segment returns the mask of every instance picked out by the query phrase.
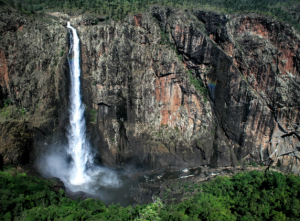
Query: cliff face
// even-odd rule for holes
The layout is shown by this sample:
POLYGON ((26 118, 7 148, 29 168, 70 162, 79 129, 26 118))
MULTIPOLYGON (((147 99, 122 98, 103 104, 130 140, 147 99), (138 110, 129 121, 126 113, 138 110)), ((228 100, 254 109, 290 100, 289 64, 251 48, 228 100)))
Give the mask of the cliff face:
MULTIPOLYGON (((89 127, 93 146, 98 147, 100 160, 107 165, 120 165, 133 164, 137 166, 159 168, 168 166, 183 167, 194 165, 204 165, 210 162, 214 133, 213 118, 210 103, 191 86, 186 68, 175 52, 168 45, 162 45, 162 29, 150 13, 146 14, 131 16, 123 23, 108 22, 97 25, 78 25, 77 29, 81 40, 83 93, 89 116, 89 127)), ((81 24, 82 20, 71 19, 72 24, 81 24)))
POLYGON ((27 163, 30 161, 30 154, 34 159, 34 152, 47 149, 47 146, 51 141, 55 130, 61 129, 65 127, 63 120, 66 114, 68 99, 68 71, 65 65, 68 50, 67 31, 57 20, 45 15, 43 19, 39 17, 33 17, 22 15, 17 11, 2 4, 0 12, 0 120, 0 154, 3 159, 4 165, 27 163))
MULTIPOLYGON (((240 15, 224 15, 196 10, 192 11, 183 11, 156 6, 150 12, 136 15, 130 15, 122 22, 107 21, 99 23, 86 17, 67 17, 77 29, 81 41, 82 89, 86 112, 88 133, 93 147, 97 149, 99 161, 108 166, 121 166, 132 165, 153 168, 172 167, 181 168, 200 165, 223 166, 237 165, 245 160, 267 163, 266 159, 271 155, 275 162, 295 172, 299 171, 298 151, 299 143, 298 126, 300 53, 299 44, 299 37, 292 28, 277 21, 254 14, 240 15), (288 153, 280 158, 278 163, 277 156, 288 153)), ((68 94, 67 69, 65 65, 67 48, 67 30, 61 25, 62 21, 50 16, 51 25, 37 30, 34 26, 35 21, 26 21, 21 32, 16 28, 2 33, 1 46, 1 92, 0 97, 3 101, 9 97, 16 107, 31 108, 43 100, 43 107, 28 114, 28 127, 36 128, 30 136, 28 147, 39 150, 45 146, 36 134, 49 128, 62 131, 65 124, 68 94), (43 119, 41 125, 32 123, 39 115, 43 119), (24 47, 30 40, 35 46, 24 47), (29 37, 18 38, 19 31, 24 35, 29 37), (8 40, 13 46, 9 47, 8 40)), ((7 17, 6 26, 19 23, 7 17)), ((45 131, 50 142, 51 131, 45 131)), ((63 15, 53 14, 61 19, 63 15)), ((18 119, 18 124, 26 122, 18 119)), ((8 152, 2 151, 2 155, 8 152)))
POLYGON ((254 14, 226 16, 202 11, 184 12, 162 7, 153 7, 149 13, 139 15, 129 16, 125 22, 93 25, 76 18, 73 23, 77 24, 82 43, 82 61, 85 99, 92 113, 90 129, 94 133, 93 146, 98 146, 101 161, 110 165, 133 162, 137 164, 155 167, 172 166, 195 166, 207 164, 214 166, 232 166, 243 160, 268 163, 267 158, 271 155, 275 163, 283 165, 294 172, 298 172, 299 137, 298 133, 299 59, 299 37, 292 28, 277 21, 254 14), (210 94, 205 95, 202 88, 193 87, 194 78, 189 77, 188 70, 203 82, 210 94))
MULTIPOLYGON (((253 14, 243 15, 235 15, 224 17, 213 13, 209 13, 198 11, 193 11, 194 15, 205 24, 206 31, 209 36, 231 59, 235 68, 237 68, 246 83, 244 92, 238 80, 230 81, 229 85, 233 85, 240 92, 232 94, 233 99, 230 103, 225 98, 226 108, 220 116, 222 120, 223 128, 228 137, 239 144, 235 152, 239 159, 245 157, 262 161, 270 155, 277 165, 282 165, 295 172, 299 172, 299 98, 300 94, 299 87, 300 56, 299 43, 299 35, 290 27, 272 19, 253 14), (240 114, 233 114, 225 115, 224 112, 233 112, 231 111, 240 105, 240 114), (227 120, 233 115, 243 116, 240 121, 235 116, 233 125, 227 120), (237 128, 236 132, 230 132, 237 128)), ((220 106, 218 109, 222 110, 220 106)))

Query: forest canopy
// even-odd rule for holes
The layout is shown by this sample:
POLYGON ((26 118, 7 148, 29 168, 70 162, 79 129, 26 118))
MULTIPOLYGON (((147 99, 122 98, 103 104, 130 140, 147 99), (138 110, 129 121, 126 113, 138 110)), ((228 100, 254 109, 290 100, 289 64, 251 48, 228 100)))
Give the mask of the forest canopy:
POLYGON ((159 199, 155 197, 153 203, 146 205, 127 206, 126 208, 113 204, 108 206, 99 200, 90 199, 73 201, 67 198, 63 190, 55 192, 52 187, 53 184, 51 180, 45 180, 30 176, 23 173, 12 174, 0 171, 0 220, 102 220, 184 220, 278 220, 282 221, 287 220, 299 220, 300 214, 300 177, 290 174, 285 175, 278 172, 270 172, 267 180, 263 172, 255 171, 239 173, 231 177, 219 177, 208 183, 202 184, 192 184, 185 190, 195 192, 195 195, 181 202, 168 205, 159 199))
POLYGON ((183 9, 192 9, 197 8, 225 13, 255 12, 264 14, 275 17, 280 20, 293 25, 296 29, 300 30, 300 0, 2 0, 10 4, 14 7, 27 13, 34 13, 38 11, 48 10, 61 11, 75 13, 89 13, 111 19, 117 20, 121 20, 129 14, 139 13, 148 10, 153 5, 160 5, 180 8, 183 9))

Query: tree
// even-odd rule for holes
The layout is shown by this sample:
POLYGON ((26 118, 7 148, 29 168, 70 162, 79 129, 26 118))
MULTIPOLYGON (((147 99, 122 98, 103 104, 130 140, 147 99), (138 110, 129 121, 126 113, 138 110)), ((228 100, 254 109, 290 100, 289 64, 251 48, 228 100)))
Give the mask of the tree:
POLYGON ((153 203, 148 204, 140 213, 138 218, 134 219, 137 221, 143 221, 147 220, 152 221, 159 221, 162 219, 159 217, 159 213, 160 211, 163 207, 163 205, 160 199, 158 198, 153 198, 153 203))

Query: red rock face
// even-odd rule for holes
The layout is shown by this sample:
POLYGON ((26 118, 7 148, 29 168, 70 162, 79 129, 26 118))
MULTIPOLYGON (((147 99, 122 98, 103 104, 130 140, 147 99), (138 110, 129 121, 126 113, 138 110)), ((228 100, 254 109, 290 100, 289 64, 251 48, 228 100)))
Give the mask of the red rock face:
MULTIPOLYGON (((281 160, 285 161, 285 166, 287 166, 287 160, 282 158, 275 158, 287 152, 297 151, 299 144, 299 139, 290 135, 297 130, 296 122, 299 122, 299 109, 297 100, 299 96, 297 91, 299 80, 299 71, 297 68, 298 63, 297 56, 300 40, 293 34, 289 28, 278 23, 274 22, 269 22, 265 19, 254 18, 250 19, 246 17, 240 26, 235 26, 236 30, 235 33, 236 39, 246 35, 250 36, 254 39, 258 37, 260 39, 252 41, 258 44, 253 52, 250 47, 249 53, 243 56, 243 61, 247 62, 251 65, 249 68, 240 70, 249 80, 250 85, 259 93, 274 113, 274 127, 272 133, 269 139, 269 145, 265 145, 269 153, 273 153, 276 149, 279 152, 273 155, 275 161, 281 160), (281 33, 285 37, 279 37, 281 33), (271 54, 268 57, 267 53, 271 54), (265 53, 266 58, 263 57, 265 53), (251 33, 250 35, 245 33, 251 33)), ((290 156, 289 158, 291 166, 297 158, 290 156)), ((264 131, 260 131, 261 136, 267 133, 264 131)), ((295 165, 293 170, 297 172, 295 165)), ((238 65, 241 61, 239 58, 238 65)))
POLYGON ((141 25, 142 17, 143 17, 142 14, 138 14, 133 16, 134 18, 134 26, 136 26, 140 27, 142 24, 141 25))
POLYGON ((265 38, 268 38, 269 34, 269 33, 267 29, 264 24, 259 21, 259 19, 252 19, 248 17, 245 17, 240 20, 239 26, 236 26, 236 32, 239 34, 243 33, 247 31, 249 31, 253 34, 259 35, 265 38))
MULTIPOLYGON (((298 110, 296 106, 298 93, 289 97, 289 89, 284 85, 290 85, 291 79, 295 80, 293 87, 297 85, 299 69, 297 42, 293 40, 287 44, 283 37, 277 37, 279 23, 272 24, 262 17, 223 17, 217 14, 204 12, 194 12, 198 20, 193 20, 184 13, 166 8, 154 7, 150 14, 136 15, 128 19, 128 25, 122 27, 118 24, 102 25, 96 28, 82 26, 78 29, 82 38, 82 52, 85 88, 89 88, 84 96, 89 107, 97 111, 97 122, 88 128, 99 138, 92 144, 99 147, 100 158, 109 165, 132 163, 154 167, 172 166, 181 167, 208 164, 215 166, 227 166, 234 165, 239 161, 254 161, 261 163, 279 147, 277 157, 285 151, 294 150, 298 144, 298 139, 287 135, 295 130, 287 126, 298 119, 298 110), (200 78, 210 93, 206 97, 191 84, 186 70, 191 70, 195 78, 200 78), (171 48, 160 44, 162 30, 166 30, 166 34, 182 58, 181 62, 171 48), (209 38, 199 29, 201 23, 207 30, 209 38), (162 27, 158 27, 151 16, 155 17, 162 27), (288 82, 283 80, 292 77, 288 82), (289 149, 284 147, 288 143, 289 149), (285 106, 281 110, 280 105, 285 106), (94 82, 92 87, 90 82, 94 82), (285 132, 280 132, 284 128, 285 132)), ((295 158, 284 157, 282 163, 291 165, 295 158)), ((285 35, 289 37, 290 29, 286 28, 285 35)), ((297 171, 297 167, 291 167, 292 171, 297 171)), ((295 39, 291 35, 288 39, 295 39)))
POLYGON ((18 31, 22 31, 24 27, 23 25, 21 26, 16 30, 18 31))
POLYGON ((81 38, 83 80, 85 102, 88 106, 96 110, 97 118, 95 124, 90 124, 87 128, 99 138, 93 141, 93 146, 98 146, 99 156, 105 164, 110 165, 121 164, 121 165, 132 164, 155 168, 168 166, 185 167, 191 165, 198 165, 207 164, 211 153, 209 149, 212 145, 212 123, 207 113, 211 112, 209 103, 204 103, 204 99, 189 83, 186 69, 173 50, 164 45, 159 44, 160 34, 160 28, 154 24, 153 17, 147 14, 133 16, 125 27, 118 24, 99 25, 93 28, 82 26, 78 27, 78 31, 81 38), (203 140, 197 144, 197 139, 203 140))
POLYGON ((7 61, 3 50, 0 49, 0 65, 1 63, 0 70, 0 85, 3 87, 8 87, 9 80, 8 73, 7 61))
POLYGON ((187 95, 183 93, 180 87, 180 83, 174 82, 174 75, 169 75, 165 77, 157 77, 155 81, 156 102, 160 103, 160 124, 172 126, 172 127, 177 126, 184 131, 188 128, 192 128, 196 127, 198 131, 201 124, 201 120, 194 120, 195 113, 202 115, 203 113, 203 106, 200 99, 195 94, 187 95), (180 109, 184 109, 188 111, 187 112, 189 119, 185 125, 180 125, 180 123, 183 119, 180 113, 180 109))
MULTIPOLYGON (((224 20, 221 15, 203 12, 194 12, 198 19, 204 22, 207 30, 210 34, 210 38, 216 42, 233 60, 234 64, 245 78, 249 89, 256 98, 249 103, 247 112, 243 121, 244 127, 244 135, 239 145, 249 151, 249 155, 241 154, 250 159, 260 155, 260 160, 263 161, 270 155, 274 153, 272 158, 277 164, 278 160, 285 166, 295 172, 299 172, 297 158, 299 142, 298 129, 296 125, 299 120, 299 114, 298 101, 299 95, 298 90, 300 81, 299 76, 299 38, 291 28, 277 21, 268 19, 259 15, 229 16, 224 20), (291 152, 297 155, 282 156, 283 154, 291 152), (223 27, 215 27, 221 23, 223 27)), ((239 98, 242 94, 238 92, 234 95, 239 98)), ((252 99, 247 95, 247 100, 252 99)), ((238 100, 237 104, 242 105, 238 100)))

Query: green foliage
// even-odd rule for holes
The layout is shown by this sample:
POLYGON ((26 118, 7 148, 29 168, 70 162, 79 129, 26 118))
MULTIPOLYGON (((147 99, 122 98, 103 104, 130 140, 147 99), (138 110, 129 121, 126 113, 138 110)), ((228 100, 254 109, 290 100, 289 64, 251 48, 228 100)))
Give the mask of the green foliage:
POLYGON ((170 41, 168 33, 167 34, 165 29, 161 29, 161 42, 159 42, 163 45, 169 45, 170 43, 170 41))
MULTIPOLYGON (((106 19, 122 20, 129 14, 136 14, 145 11, 149 11, 150 6, 158 4, 166 6, 176 7, 182 9, 193 9, 198 8, 206 10, 212 10, 226 13, 249 12, 258 12, 269 16, 273 16, 292 25, 297 29, 300 30, 300 18, 298 15, 298 7, 300 0, 251 0, 184 0, 180 1, 176 0, 165 0, 163 1, 153 0, 78 0, 24 0, 20 1, 12 0, 6 0, 10 5, 28 14, 33 14, 37 11, 41 11, 45 9, 49 10, 64 11, 70 12, 70 11, 100 15, 106 19)), ((168 37, 162 34, 162 42, 166 42, 168 37)), ((5 1, 1 0, 3 5, 5 1)), ((97 23, 98 19, 94 22, 97 23)))
POLYGON ((175 132, 179 132, 179 130, 178 126, 174 126, 174 129, 177 131, 175 132))
POLYGON ((97 118, 95 110, 92 109, 90 112, 91 118, 91 122, 94 123, 96 122, 96 116, 97 118))
POLYGON ((5 100, 4 105, 5 106, 1 109, 0 110, 0 121, 2 120, 6 120, 10 118, 16 119, 20 119, 21 118, 25 115, 26 115, 26 110, 23 108, 20 109, 18 108, 14 105, 12 103, 10 100, 5 100))
POLYGON ((251 166, 256 167, 259 165, 254 161, 253 160, 250 164, 251 166))
MULTIPOLYGON (((300 209, 299 201, 298 199, 300 195, 300 180, 298 176, 290 175, 285 175, 275 172, 274 171, 270 177, 270 182, 268 183, 264 176, 264 172, 252 171, 248 173, 239 173, 231 178, 225 177, 220 177, 207 184, 202 185, 203 193, 211 194, 224 202, 230 209, 232 213, 236 216, 238 220, 271 220, 286 216, 290 218, 294 218, 298 217, 300 213, 295 210, 300 209)), ((202 198, 201 194, 195 195, 195 199, 202 198)))
POLYGON ((21 215, 24 211, 32 208, 38 206, 47 206, 58 203, 59 199, 56 195, 52 190, 49 181, 41 180, 27 176, 26 174, 18 174, 13 176, 6 172, 0 172, 0 210, 0 220, 9 220, 9 217, 17 217, 21 215))
POLYGON ((180 61, 182 61, 183 60, 182 55, 177 53, 177 56, 180 61))
POLYGON ((204 96, 206 102, 206 97, 208 93, 207 89, 204 85, 201 79, 199 78, 194 77, 191 71, 188 71, 188 73, 190 81, 191 84, 194 85, 195 89, 198 91, 204 96))
MULTIPOLYGON (((165 206, 164 214, 168 214, 167 218, 162 220, 252 220, 296 220, 299 216, 299 212, 300 177, 291 174, 285 175, 273 171, 269 176, 269 182, 264 178, 264 172, 253 171, 237 174, 231 178, 227 177, 219 177, 208 183, 202 184, 193 184, 185 183, 184 185, 180 184, 184 190, 183 194, 189 196, 188 199, 176 205, 165 206), (195 192, 199 192, 192 197, 188 193, 195 192)), ((176 191, 176 194, 181 193, 176 191)))
POLYGON ((12 104, 11 100, 8 99, 4 101, 4 107, 7 107, 12 104))
POLYGON ((24 108, 21 108, 20 111, 21 114, 24 115, 26 114, 26 112, 24 108))
POLYGON ((139 217, 134 220, 138 221, 151 220, 159 221, 162 219, 159 217, 159 213, 162 208, 163 208, 163 204, 159 198, 157 198, 154 203, 151 203, 146 206, 146 208, 142 209, 139 213, 139 217))
POLYGON ((185 191, 198 191, 194 196, 177 204, 169 205, 164 205, 159 198, 154 199, 154 202, 147 205, 136 205, 135 208, 129 206, 125 208, 114 204, 107 206, 99 200, 90 199, 73 201, 65 197, 64 191, 60 190, 58 194, 52 190, 52 182, 21 174, 11 175, 9 172, 0 172, 0 220, 125 220, 207 220, 297 220, 300 215, 300 177, 291 174, 285 175, 275 172, 269 175, 269 181, 266 180, 263 172, 254 171, 237 174, 231 178, 227 177, 219 177, 208 183, 202 184, 184 184, 185 191))
POLYGON ((185 201, 177 205, 176 209, 174 209, 178 211, 175 215, 171 214, 171 216, 173 215, 181 217, 187 216, 186 213, 190 217, 194 219, 209 220, 235 220, 237 219, 232 213, 229 206, 223 198, 219 198, 209 193, 200 193, 192 200, 185 201))
POLYGON ((52 181, 42 180, 35 177, 31 177, 24 174, 11 175, 10 173, 0 171, 0 220, 82 220, 132 220, 136 218, 138 214, 138 211, 130 206, 126 208, 120 207, 117 205, 110 205, 108 208, 104 203, 99 200, 89 199, 82 201, 73 201, 65 197, 64 191, 61 189, 59 193, 55 193, 52 189, 52 181))

